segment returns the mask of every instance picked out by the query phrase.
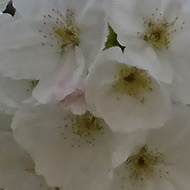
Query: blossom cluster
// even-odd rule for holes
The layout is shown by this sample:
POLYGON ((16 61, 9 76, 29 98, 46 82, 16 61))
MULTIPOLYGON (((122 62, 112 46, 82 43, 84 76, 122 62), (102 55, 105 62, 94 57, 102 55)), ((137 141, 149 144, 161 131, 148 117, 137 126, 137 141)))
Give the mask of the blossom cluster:
POLYGON ((190 184, 190 87, 190 0, 22 0, 1 0, 0 5, 0 117, 1 122, 0 131, 0 190, 95 190, 190 190, 190 184))

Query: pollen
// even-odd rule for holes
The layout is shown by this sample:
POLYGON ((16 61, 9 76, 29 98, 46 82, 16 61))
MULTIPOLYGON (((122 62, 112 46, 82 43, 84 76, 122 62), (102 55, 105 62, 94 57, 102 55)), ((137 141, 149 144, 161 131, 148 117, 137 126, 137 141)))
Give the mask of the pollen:
POLYGON ((79 115, 75 116, 74 120, 73 121, 73 125, 75 126, 74 133, 77 135, 82 137, 91 136, 95 133, 97 133, 101 131, 103 129, 100 122, 99 123, 99 119, 95 117, 89 112, 87 111, 85 114, 81 115, 79 115))
POLYGON ((130 173, 130 179, 134 181, 134 182, 146 180, 153 176, 156 169, 156 165, 159 164, 157 163, 163 161, 163 154, 158 151, 150 151, 147 147, 146 145, 145 145, 136 153, 128 158, 125 164, 126 164, 126 168, 129 169, 130 173))
POLYGON ((40 80, 30 80, 29 83, 31 88, 35 88, 37 85, 39 81, 40 80))
MULTIPOLYGON (((52 10, 52 14, 46 15, 44 15, 44 25, 43 29, 38 32, 41 33, 42 33, 44 38, 45 39, 49 38, 53 41, 52 42, 50 45, 51 47, 56 46, 58 46, 59 52, 63 53, 64 52, 79 45, 79 29, 75 21, 75 16, 73 10, 69 9, 68 8, 65 14, 66 15, 61 14, 60 12, 53 9, 52 10)), ((45 43, 41 44, 44 45, 45 43)))
POLYGON ((171 33, 170 30, 170 24, 166 21, 162 21, 155 23, 154 23, 151 21, 150 20, 147 24, 147 27, 145 33, 143 37, 143 41, 144 40, 151 45, 156 49, 169 48, 170 38, 171 33))
POLYGON ((109 131, 108 128, 103 119, 99 118, 98 118, 93 115, 88 111, 81 115, 77 115, 73 114, 69 116, 64 119, 66 123, 68 124, 64 125, 65 130, 61 132, 63 139, 71 138, 72 136, 71 148, 75 147, 79 148, 83 146, 86 146, 87 144, 93 147, 97 145, 95 144, 100 141, 104 135, 104 133, 106 133, 109 131))
POLYGON ((78 46, 79 42, 79 30, 75 23, 74 12, 72 10, 68 9, 66 13, 65 17, 61 14, 58 11, 60 18, 59 23, 57 19, 57 25, 54 29, 56 36, 59 38, 61 46, 62 51, 64 51, 70 48, 72 48, 76 46, 78 46))
POLYGON ((66 116, 63 118, 64 122, 63 126, 59 126, 57 127, 59 131, 60 135, 60 137, 64 140, 69 140, 71 148, 79 148, 85 146, 97 147, 96 146, 100 141, 102 142, 106 134, 110 133, 108 126, 106 124, 103 119, 96 117, 91 113, 87 110, 84 114, 78 115, 71 113, 66 116))
POLYGON ((56 28, 55 31, 58 36, 61 37, 61 49, 63 50, 74 47, 74 46, 78 46, 79 44, 78 33, 73 26, 69 26, 65 28, 56 28))
POLYGON ((116 66, 117 73, 116 74, 114 77, 114 82, 113 87, 115 91, 121 94, 123 94, 134 97, 134 98, 140 100, 142 104, 143 103, 145 99, 144 100, 143 94, 144 92, 148 92, 152 91, 151 82, 151 80, 146 71, 142 69, 138 69, 138 68, 133 66, 129 66, 125 64, 118 63, 116 66))
MULTIPOLYGON (((139 33, 138 31, 138 34, 141 34, 141 38, 149 44, 155 49, 159 49, 158 50, 165 48, 168 49, 170 44, 170 39, 171 41, 172 34, 176 32, 176 23, 178 19, 178 17, 175 17, 173 21, 169 22, 168 20, 163 17, 163 15, 158 13, 158 9, 156 9, 156 13, 154 13, 148 18, 143 18, 144 22, 143 21, 144 31, 143 33, 139 33)), ((180 29, 184 28, 181 25, 180 29)), ((184 22, 181 24, 185 24, 184 22)))

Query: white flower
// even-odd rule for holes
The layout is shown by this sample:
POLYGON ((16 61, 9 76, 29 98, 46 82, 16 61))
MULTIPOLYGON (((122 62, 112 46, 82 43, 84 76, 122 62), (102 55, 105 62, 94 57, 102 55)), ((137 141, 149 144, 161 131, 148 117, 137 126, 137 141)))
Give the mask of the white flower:
POLYGON ((34 95, 40 102, 45 103, 52 100, 61 100, 67 95, 76 90, 76 86, 79 80, 76 76, 84 74, 82 69, 87 68, 103 48, 107 32, 107 28, 104 9, 103 9, 101 0, 97 1, 92 1, 60 0, 53 2, 51 0, 43 1, 24 1, 20 4, 16 0, 14 4, 18 10, 22 17, 17 20, 0 31, 0 69, 4 76, 8 76, 14 79, 31 79, 40 80, 39 86, 35 92, 34 95), (67 67, 69 63, 71 67, 67 67), (59 97, 61 93, 63 97, 59 97))
MULTIPOLYGON (((180 58, 185 59, 188 64, 190 60, 189 53, 189 47, 190 31, 189 18, 190 14, 189 10, 190 6, 189 1, 183 0, 162 0, 158 1, 150 0, 127 0, 129 1, 121 0, 113 0, 111 7, 109 10, 110 22, 114 29, 118 35, 118 39, 121 44, 126 46, 126 50, 131 60, 141 63, 144 59, 151 67, 155 67, 155 77, 160 80, 167 83, 171 83, 173 78, 173 74, 177 68, 176 66, 182 63, 175 59, 180 56, 180 58)), ((188 73, 189 70, 189 66, 185 68, 188 73)))
POLYGON ((99 60, 93 64, 86 79, 85 94, 87 103, 91 105, 92 112, 93 112, 103 118, 113 131, 122 132, 127 132, 142 128, 154 128, 161 127, 170 116, 170 104, 169 97, 167 93, 155 79, 153 74, 148 72, 146 65, 141 64, 141 66, 130 61, 127 56, 127 52, 123 54, 119 48, 112 48, 103 52, 99 60))
POLYGON ((28 12, 29 18, 25 16, 22 17, 12 24, 7 26, 4 30, 0 32, 1 38, 1 61, 5 62, 1 66, 6 64, 8 68, 1 68, 7 72, 3 73, 12 77, 21 79, 24 78, 34 78, 39 79, 46 73, 55 69, 57 64, 63 60, 64 62, 64 57, 63 55, 71 49, 77 47, 82 48, 84 54, 88 61, 93 60, 98 52, 102 49, 104 41, 105 21, 103 9, 97 10, 101 3, 92 3, 92 5, 86 1, 88 3, 82 3, 83 8, 79 3, 81 2, 73 0, 69 1, 64 0, 55 2, 47 1, 22 2, 22 10, 28 12), (30 8, 31 3, 33 4, 32 8, 37 10, 36 15, 32 15, 30 8), (22 68, 22 72, 17 71, 22 68), (8 58, 5 54, 9 54, 8 58), (12 72, 9 70, 12 68, 12 72), (24 55, 26 56, 19 56, 24 55))
MULTIPOLYGON (((119 153, 121 157, 125 157, 125 161, 121 162, 114 170, 113 178, 111 183, 110 190, 114 189, 123 190, 139 190, 172 189, 170 190, 179 189, 188 190, 190 186, 189 178, 190 176, 190 166, 189 162, 190 156, 189 148, 190 122, 190 109, 184 106, 179 105, 173 107, 174 112, 174 116, 172 120, 167 123, 164 127, 158 129, 150 130, 147 137, 142 140, 140 144, 134 144, 133 149, 131 149, 131 146, 127 147, 132 144, 129 140, 126 142, 125 149, 128 154, 124 153, 124 151, 122 148, 123 154, 119 153)), ((131 139, 138 142, 139 141, 136 137, 131 134, 131 139)), ((119 150, 114 154, 117 154, 121 151, 119 150)))
POLYGON ((37 173, 44 176, 48 184, 52 186, 59 186, 64 188, 62 189, 74 189, 83 190, 96 189, 103 190, 107 188, 110 180, 110 172, 112 168, 111 155, 121 138, 115 139, 115 135, 111 133, 107 126, 102 119, 96 118, 89 111, 82 115, 75 115, 69 111, 65 110, 60 106, 48 105, 33 107, 27 105, 20 108, 16 113, 11 127, 13 128, 16 141, 30 153, 35 162, 37 173))

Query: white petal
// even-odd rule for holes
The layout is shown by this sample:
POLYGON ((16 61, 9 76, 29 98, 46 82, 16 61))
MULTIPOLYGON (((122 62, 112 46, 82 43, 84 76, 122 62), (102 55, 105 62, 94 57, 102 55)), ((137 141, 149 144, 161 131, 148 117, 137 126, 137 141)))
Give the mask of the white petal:
POLYGON ((170 181, 176 189, 179 189, 188 190, 190 185, 189 177, 189 173, 188 176, 185 172, 181 171, 180 170, 175 168, 175 166, 171 167, 173 166, 165 166, 164 169, 165 169, 170 172, 168 173, 170 174, 166 174, 168 175, 164 177, 167 177, 168 181, 169 179, 170 181))
POLYGON ((62 12, 64 8, 66 11, 66 9, 70 9, 74 10, 74 13, 76 17, 76 19, 80 19, 81 15, 81 14, 87 5, 89 1, 92 1, 90 0, 68 0, 70 1, 66 0, 57 0, 58 2, 57 7, 60 12, 62 12))
POLYGON ((186 21, 184 20, 183 20, 186 13, 186 9, 187 10, 189 9, 188 5, 188 1, 184 0, 166 0, 168 1, 163 1, 164 10, 163 13, 165 17, 168 21, 172 22, 177 17, 181 20, 186 21))
POLYGON ((10 0, 1 0, 0 3, 0 11, 4 11, 5 10, 7 5, 9 1, 10 0))
POLYGON ((173 65, 174 65, 176 61, 173 57, 171 53, 168 51, 162 50, 164 51, 157 51, 157 55, 160 63, 160 68, 158 72, 153 75, 158 81, 161 81, 165 83, 171 84, 173 80, 174 74, 174 70, 173 65))
POLYGON ((113 94, 111 94, 110 89, 111 84, 103 85, 100 93, 99 93, 97 105, 97 110, 99 113, 105 120, 113 131, 122 132, 129 132, 138 129, 143 128, 141 129, 155 128, 162 127, 166 120, 170 119, 169 103, 167 95, 165 95, 160 88, 160 86, 155 83, 152 83, 153 90, 146 98, 145 103, 141 103, 137 101, 130 97, 126 97, 122 99, 117 100, 117 97, 113 94))
POLYGON ((1 35, 0 42, 1 46, 0 51, 0 68, 3 75, 11 77, 15 79, 21 79, 25 78, 30 79, 38 79, 40 78, 49 71, 53 69, 60 57, 56 52, 58 49, 50 46, 51 42, 51 38, 43 38, 43 34, 39 33, 40 29, 43 25, 43 20, 38 21, 26 20, 21 19, 16 21, 9 25, 0 29, 0 37, 1 35), (41 44, 44 43, 44 45, 41 44))
POLYGON ((25 18, 30 18, 36 15, 39 11, 43 11, 44 6, 43 1, 44 0, 32 0, 34 1, 26 0, 14 0, 13 3, 14 6, 19 13, 21 15, 25 18))
POLYGON ((54 71, 50 73, 39 82, 33 93, 33 96, 40 102, 44 104, 48 102, 59 101, 63 100, 66 96, 70 94, 76 90, 83 79, 85 71, 85 66, 84 59, 82 54, 81 49, 77 48, 74 50, 69 51, 66 55, 65 55, 63 60, 64 64, 60 63, 54 71))
POLYGON ((141 19, 142 19, 134 9, 138 8, 137 7, 137 5, 135 8, 135 4, 134 2, 121 0, 117 1, 113 0, 112 5, 111 3, 110 13, 108 13, 110 17, 110 23, 113 28, 116 32, 118 34, 122 33, 125 35, 136 35, 140 28, 142 23, 141 19), (132 13, 137 13, 136 15, 132 13))
MULTIPOLYGON (((95 85, 96 87, 96 83, 91 82, 91 81, 88 76, 85 81, 86 83, 87 89, 85 93, 85 96, 86 100, 90 102, 90 106, 91 104, 94 108, 94 106, 96 102, 96 98, 98 94, 98 90, 97 92, 95 85)), ((118 60, 116 59, 121 58, 121 50, 117 47, 115 48, 111 48, 106 51, 103 51, 105 52, 101 54, 101 59, 102 63, 107 62, 105 61, 118 60)), ((94 70, 96 66, 96 61, 90 68, 90 74, 94 70)), ((104 76, 106 77, 109 73, 109 72, 104 76)), ((97 112, 94 109, 93 113, 97 112)))
POLYGON ((173 56, 178 58, 180 56, 181 58, 189 60, 190 59, 189 54, 189 50, 188 52, 189 47, 189 43, 188 42, 190 38, 190 32, 189 34, 190 26, 188 24, 183 25, 180 22, 181 26, 179 27, 183 27, 183 29, 177 28, 176 31, 177 29, 176 33, 174 33, 172 38, 170 42, 170 51, 175 55, 173 56))
POLYGON ((79 41, 80 39, 79 45, 82 49, 83 50, 84 56, 86 59, 86 64, 89 65, 93 62, 98 54, 103 50, 105 43, 107 35, 107 27, 108 29, 107 22, 105 12, 102 6, 102 5, 101 1, 97 0, 88 10, 87 8, 86 12, 81 19, 79 24, 80 32, 79 41))
POLYGON ((0 14, 0 28, 5 26, 15 21, 15 18, 8 14, 0 14))
POLYGON ((190 104, 190 89, 189 82, 190 78, 189 71, 190 67, 189 66, 189 61, 182 58, 176 58, 176 60, 174 63, 174 79, 172 83, 172 84, 167 85, 167 87, 170 93, 170 95, 174 101, 179 101, 184 103, 185 104, 190 104))
POLYGON ((0 161, 1 162, 0 169, 0 188, 9 189, 19 190, 23 189, 32 190, 36 189, 37 190, 46 190, 48 187, 42 177, 36 175, 34 171, 34 164, 31 159, 29 155, 22 149, 18 145, 14 140, 11 133, 3 133, 3 131, 0 135, 0 150, 1 154, 0 161))
POLYGON ((0 113, 0 121, 1 125, 0 126, 0 131, 11 131, 11 130, 10 126, 12 122, 12 118, 13 116, 8 114, 2 113, 0 113))
POLYGON ((155 179, 153 180, 149 180, 147 186, 147 190, 158 190, 163 189, 172 190, 176 190, 174 186, 169 180, 165 179, 155 179))

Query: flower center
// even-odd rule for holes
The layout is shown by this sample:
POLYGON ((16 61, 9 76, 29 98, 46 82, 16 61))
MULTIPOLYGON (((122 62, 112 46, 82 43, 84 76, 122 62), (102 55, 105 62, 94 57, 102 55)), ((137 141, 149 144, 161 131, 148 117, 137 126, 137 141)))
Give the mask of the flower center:
POLYGON ((74 26, 69 26, 71 27, 63 28, 59 28, 55 29, 55 31, 62 39, 62 44, 61 48, 64 49, 64 48, 78 46, 79 42, 79 39, 78 39, 76 30, 72 27, 74 26))
POLYGON ((128 66, 125 64, 118 63, 117 66, 117 73, 114 77, 114 82, 113 86, 115 91, 120 93, 122 94, 126 94, 140 100, 140 101, 144 101, 144 99, 142 96, 143 92, 146 91, 152 91, 150 78, 145 70, 141 69, 139 69, 136 67, 132 66, 128 66))
POLYGON ((39 81, 40 80, 30 80, 29 83, 31 88, 35 88, 37 85, 39 81))
POLYGON ((164 48, 169 48, 169 45, 170 41, 169 41, 171 33, 170 28, 171 27, 170 24, 166 21, 162 21, 155 23, 154 23, 151 21, 150 20, 145 31, 143 38, 145 41, 151 45, 156 49, 160 49, 166 47, 164 48))
MULTIPOLYGON (((46 35, 44 35, 44 39, 45 38, 49 37, 55 42, 50 45, 52 46, 56 43, 59 47, 60 51, 63 52, 67 51, 67 50, 79 45, 79 29, 76 24, 74 16, 74 12, 70 9, 67 9, 65 16, 60 13, 60 12, 53 9, 52 10, 52 15, 44 15, 44 19, 46 19, 48 20, 44 22, 45 27, 49 21, 50 22, 52 26, 51 28, 51 32, 50 32, 46 35)), ((39 32, 41 33, 42 31, 40 30, 39 32)), ((47 33, 47 31, 43 31, 46 33, 47 33)), ((44 45, 44 44, 45 43, 41 44, 44 45)))
MULTIPOLYGON (((171 36, 175 31, 176 33, 176 25, 175 27, 176 22, 178 19, 178 17, 177 17, 171 22, 167 21, 164 17, 163 19, 163 15, 158 13, 158 9, 156 9, 156 13, 153 13, 150 18, 143 18, 144 22, 143 21, 144 28, 144 32, 142 33, 137 32, 137 34, 141 34, 141 38, 149 44, 155 49, 159 49, 158 50, 165 48, 168 49, 169 47, 171 36)), ((180 29, 184 28, 181 25, 180 29)), ((185 24, 185 22, 181 23, 184 24, 185 24)))
POLYGON ((76 115, 72 113, 68 114, 64 119, 64 124, 62 127, 58 125, 58 128, 63 139, 69 139, 70 145, 72 147, 77 147, 79 148, 87 145, 88 144, 93 147, 96 146, 96 142, 102 141, 102 135, 110 133, 109 132, 109 130, 103 119, 98 118, 94 116, 88 111, 81 115, 76 115))
POLYGON ((26 91, 31 93, 37 85, 39 81, 40 80, 27 80, 27 85, 28 83, 26 91))
POLYGON ((75 116, 74 120, 73 121, 73 125, 75 126, 74 133, 77 135, 82 137, 91 136, 95 133, 97 133, 104 129, 103 128, 98 118, 95 117, 89 112, 84 113, 86 114, 80 115, 75 116))
POLYGON ((162 161, 163 160, 162 155, 163 154, 157 151, 153 152, 148 150, 147 146, 144 146, 135 154, 129 157, 126 162, 126 166, 130 171, 130 178, 135 181, 149 179, 152 175, 158 162, 162 161))
POLYGON ((106 134, 108 129, 103 119, 98 118, 94 116, 89 112, 87 110, 87 112, 81 115, 71 115, 66 118, 65 117, 65 121, 69 124, 67 124, 63 127, 65 127, 69 130, 67 131, 61 132, 61 134, 63 137, 63 139, 66 139, 70 137, 72 132, 72 140, 71 147, 79 147, 84 146, 86 143, 92 146, 95 146, 98 141, 102 139, 102 134, 103 136, 105 132, 106 134))

